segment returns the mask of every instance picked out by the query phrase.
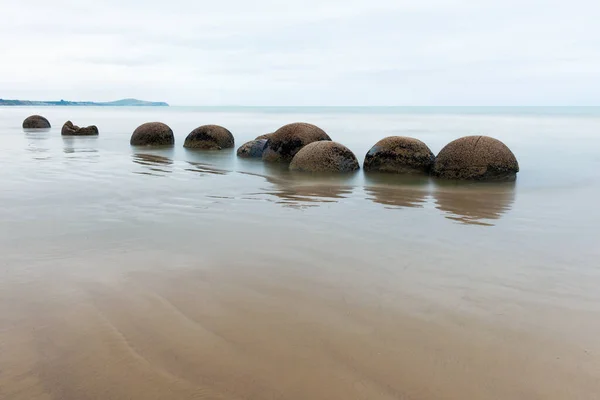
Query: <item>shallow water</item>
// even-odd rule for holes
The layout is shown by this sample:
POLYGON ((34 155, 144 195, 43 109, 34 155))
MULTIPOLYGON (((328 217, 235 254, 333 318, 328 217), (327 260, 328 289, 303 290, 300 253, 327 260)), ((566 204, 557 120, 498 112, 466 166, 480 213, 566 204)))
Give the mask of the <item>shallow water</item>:
POLYGON ((125 108, 18 108, 0 108, 0 376, 0 399, 121 399, 208 398, 245 399, 289 398, 440 399, 488 398, 595 399, 600 391, 600 272, 598 260, 600 173, 600 109, 453 109, 125 108), (201 124, 218 123, 233 131, 237 145, 292 121, 314 122, 356 153, 360 161, 375 142, 388 135, 412 136, 425 141, 436 154, 448 141, 468 134, 486 134, 504 141, 517 156, 521 169, 515 184, 461 184, 383 175, 309 176, 257 161, 235 158, 235 150, 214 152, 184 150, 185 135, 201 124), (162 120, 174 129, 177 144, 171 149, 130 148, 129 136, 139 123, 162 120), (60 137, 60 127, 68 118, 78 125, 97 124, 100 137, 60 137), (45 115, 54 126, 48 132, 22 132, 21 121, 33 112, 45 115))

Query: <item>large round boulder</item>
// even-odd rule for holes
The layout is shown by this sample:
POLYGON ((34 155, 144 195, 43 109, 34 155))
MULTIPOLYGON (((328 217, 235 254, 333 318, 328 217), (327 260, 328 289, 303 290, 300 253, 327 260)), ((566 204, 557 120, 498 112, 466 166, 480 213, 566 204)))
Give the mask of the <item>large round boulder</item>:
POLYGON ((314 125, 306 123, 291 123, 280 128, 270 136, 264 150, 262 160, 270 162, 290 162, 299 150, 310 143, 318 141, 331 141, 331 138, 321 129, 314 125))
POLYGON ((359 164, 357 159, 351 150, 339 143, 328 141, 316 141, 305 146, 295 155, 290 164, 290 170, 296 171, 313 172, 351 172, 359 169, 359 164))
POLYGON ((174 137, 173 132, 170 127, 163 123, 159 122, 149 122, 141 125, 134 131, 131 137, 130 144, 134 146, 169 146, 174 144, 174 137))
POLYGON ((244 144, 238 148, 237 153, 237 157, 248 158, 261 158, 263 154, 265 146, 267 142, 267 139, 259 139, 257 140, 253 140, 248 142, 244 144))
POLYGON ((46 129, 51 128, 51 126, 49 122, 45 117, 38 115, 33 115, 28 117, 23 121, 22 126, 25 129, 46 129))
POLYGON ((81 127, 74 125, 71 121, 67 121, 63 126, 61 131, 61 135, 66 136, 90 136, 99 134, 98 128, 94 125, 86 127, 81 127))
POLYGON ((499 140, 485 136, 468 136, 453 141, 446 145, 437 156, 433 170, 434 175, 442 178, 466 180, 514 180, 519 169, 517 159, 509 148, 499 140))
POLYGON ((364 163, 364 171, 373 171, 405 174, 424 173, 428 173, 434 164, 435 156, 426 144, 419 140, 414 138, 399 136, 393 136, 382 139, 373 146, 366 155, 364 163))
POLYGON ((234 138, 231 132, 222 126, 214 125, 204 125, 193 130, 186 138, 184 143, 184 147, 189 148, 212 150, 219 150, 234 147, 234 138))

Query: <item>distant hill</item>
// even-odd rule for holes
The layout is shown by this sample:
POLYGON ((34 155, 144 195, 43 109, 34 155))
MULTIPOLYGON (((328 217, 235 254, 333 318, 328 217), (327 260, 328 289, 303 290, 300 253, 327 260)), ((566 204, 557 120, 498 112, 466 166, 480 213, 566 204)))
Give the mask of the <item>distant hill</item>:
POLYGON ((0 99, 0 106, 164 106, 162 107, 169 106, 166 102, 152 102, 129 98, 110 102, 77 102, 61 100, 59 101, 40 101, 18 100, 8 100, 0 99))

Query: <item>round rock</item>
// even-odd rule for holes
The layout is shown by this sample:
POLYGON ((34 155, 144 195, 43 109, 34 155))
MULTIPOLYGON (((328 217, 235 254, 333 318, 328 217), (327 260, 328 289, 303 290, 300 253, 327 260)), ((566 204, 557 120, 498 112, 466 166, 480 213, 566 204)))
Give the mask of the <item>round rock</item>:
POLYGON ((264 149, 268 139, 259 139, 257 140, 253 140, 248 142, 244 144, 238 148, 237 153, 237 157, 250 158, 261 158, 263 154, 264 149))
POLYGON ((290 170, 296 171, 313 172, 351 172, 359 169, 359 164, 357 159, 351 150, 339 143, 328 141, 317 141, 304 146, 293 158, 290 165, 290 170))
POLYGON ((61 134, 65 136, 90 136, 99 134, 98 128, 94 125, 86 127, 81 127, 74 125, 71 121, 67 121, 62 127, 61 134))
POLYGON ((299 150, 310 143, 318 141, 331 141, 331 138, 321 129, 314 125, 306 123, 291 123, 280 128, 270 136, 267 143, 262 157, 264 161, 273 162, 290 162, 299 150))
POLYGON ((44 129, 51 128, 51 126, 49 122, 45 117, 38 115, 33 115, 28 117, 23 121, 22 126, 25 129, 44 129))
POLYGON ((427 145, 418 139, 407 137, 397 136, 393 136, 382 139, 373 146, 366 155, 364 163, 364 170, 404 174, 428 173, 434 164, 435 157, 427 145))
POLYGON ((170 127, 163 123, 159 122, 151 122, 140 125, 133 133, 130 142, 131 145, 136 146, 168 146, 174 144, 174 137, 173 132, 170 127))
POLYGON ((433 170, 433 174, 438 177, 450 179, 495 181, 514 180, 519 169, 517 159, 509 148, 499 140, 485 136, 468 136, 453 141, 444 147, 437 156, 433 170))
POLYGON ((184 147, 191 148, 213 150, 219 150, 234 147, 234 138, 231 132, 222 126, 214 125, 204 125, 193 130, 186 138, 184 143, 184 147))

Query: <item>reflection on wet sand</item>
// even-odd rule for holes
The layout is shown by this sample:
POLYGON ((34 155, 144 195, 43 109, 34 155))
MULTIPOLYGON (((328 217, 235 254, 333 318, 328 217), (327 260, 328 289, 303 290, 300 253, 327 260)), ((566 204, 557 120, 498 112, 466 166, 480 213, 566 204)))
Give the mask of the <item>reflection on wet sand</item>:
POLYGON ((25 130, 25 136, 28 141, 27 147, 27 151, 33 153, 33 159, 38 160, 48 160, 52 158, 49 155, 49 147, 47 142, 50 137, 49 132, 51 130, 42 130, 39 129, 35 130, 25 130))
POLYGON ((230 172, 230 171, 225 170, 217 168, 209 164, 200 162, 186 161, 192 167, 186 168, 186 171, 194 172, 203 175, 207 174, 218 175, 224 175, 230 172))
POLYGON ((509 182, 505 183, 496 183, 490 184, 480 183, 456 185, 448 184, 438 184, 433 193, 438 209, 445 212, 447 218, 466 224, 473 224, 489 226, 495 225, 490 221, 500 219, 513 205, 515 198, 515 182, 509 182))
POLYGON ((421 208, 426 201, 429 195, 429 180, 427 177, 407 176, 407 177, 390 174, 369 173, 365 175, 365 191, 369 197, 368 199, 392 209, 397 208, 414 207, 421 208))
POLYGON ((82 160, 88 162, 99 162, 99 156, 97 147, 97 137, 63 137, 63 152, 67 155, 69 160, 82 160))
POLYGON ((348 184, 353 178, 352 174, 342 176, 338 175, 330 176, 318 176, 299 173, 295 173, 275 167, 271 167, 266 175, 241 172, 244 174, 258 176, 264 178, 272 187, 255 194, 272 196, 276 197, 275 203, 279 204, 285 207, 298 208, 317 207, 323 203, 334 203, 341 199, 348 197, 353 191, 354 187, 348 184))
POLYGON ((170 158, 163 156, 155 154, 143 153, 133 153, 132 158, 133 162, 146 168, 148 170, 133 172, 139 174, 157 176, 164 176, 164 174, 172 173, 172 166, 173 162, 170 158))

